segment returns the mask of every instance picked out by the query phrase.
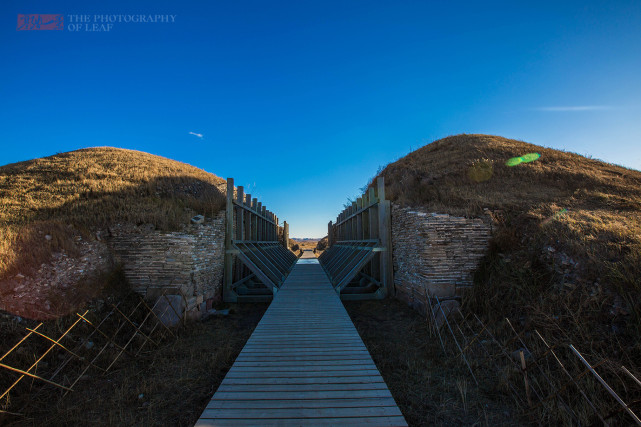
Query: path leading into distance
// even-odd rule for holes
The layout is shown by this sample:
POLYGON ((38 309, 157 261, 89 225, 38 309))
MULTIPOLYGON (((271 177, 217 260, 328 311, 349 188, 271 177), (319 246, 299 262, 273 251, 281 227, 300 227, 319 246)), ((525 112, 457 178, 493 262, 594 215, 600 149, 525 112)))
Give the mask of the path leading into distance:
POLYGON ((338 425, 407 426, 406 422, 345 309, 321 266, 311 253, 307 252, 294 267, 195 426, 257 425, 338 425))

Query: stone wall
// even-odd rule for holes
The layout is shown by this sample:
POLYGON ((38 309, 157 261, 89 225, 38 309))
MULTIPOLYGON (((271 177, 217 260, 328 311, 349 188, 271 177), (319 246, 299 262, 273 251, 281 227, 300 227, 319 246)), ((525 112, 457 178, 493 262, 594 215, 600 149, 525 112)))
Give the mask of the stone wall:
POLYGON ((163 294, 184 296, 187 311, 205 309, 201 306, 205 301, 219 298, 222 294, 222 281, 224 266, 225 211, 221 211, 215 218, 207 218, 203 224, 186 224, 180 231, 166 232, 155 230, 153 226, 118 225, 110 227, 111 236, 109 243, 113 250, 115 260, 123 265, 125 275, 132 288, 149 299, 154 300, 163 294))
POLYGON ((473 274, 480 260, 487 252, 491 235, 491 224, 489 220, 478 218, 471 219, 443 214, 428 213, 419 209, 402 207, 392 204, 392 241, 393 247, 394 281, 397 297, 425 315, 425 292, 431 295, 435 295, 444 300, 455 300, 473 285, 473 274))

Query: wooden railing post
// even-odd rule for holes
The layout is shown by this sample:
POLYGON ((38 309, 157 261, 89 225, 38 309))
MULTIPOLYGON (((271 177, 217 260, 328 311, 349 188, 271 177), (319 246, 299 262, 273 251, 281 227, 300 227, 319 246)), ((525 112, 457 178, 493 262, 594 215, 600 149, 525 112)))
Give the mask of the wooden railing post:
MULTIPOLYGON (((261 236, 262 236, 261 240, 265 241, 268 240, 267 235, 267 221, 263 218, 262 220, 261 218, 261 236)), ((262 206, 261 210, 258 212, 264 217, 266 216, 266 211, 267 211, 265 206, 262 206)))
MULTIPOLYGON (((256 215, 252 213, 251 235, 250 240, 257 241, 258 239, 257 226, 258 228, 258 219, 256 215)), ((258 203, 257 198, 253 198, 252 201, 251 208, 253 212, 256 212, 258 203)))
POLYGON ((380 254, 381 281, 387 294, 394 295, 393 276, 392 243, 391 238, 391 204, 389 200, 385 200, 384 177, 377 177, 377 188, 379 203, 378 215, 379 237, 383 250, 380 254))
POLYGON ((283 227, 284 244, 287 250, 288 249, 289 250, 290 249, 289 242, 289 225, 285 220, 283 227))
MULTIPOLYGON (((257 238, 254 240, 261 241, 262 239, 262 218, 259 216, 257 216, 257 228, 256 226, 257 232, 257 238)), ((262 209, 262 202, 257 202, 256 212, 261 215, 262 209)))
MULTIPOLYGON (((244 236, 246 240, 252 239, 251 238, 252 234, 251 233, 251 226, 252 222, 251 215, 248 211, 245 215, 244 226, 245 230, 244 232, 244 236)), ((246 194, 245 196, 245 200, 244 205, 248 207, 251 207, 251 194, 246 194)))
MULTIPOLYGON (((237 205, 235 207, 235 235, 234 239, 242 241, 244 238, 244 229, 245 211, 242 206, 244 199, 244 187, 239 185, 236 189, 236 201, 237 205)), ((233 280, 238 280, 238 278, 242 277, 243 270, 242 268, 242 264, 238 262, 234 262, 233 265, 233 275, 232 273, 233 280)))
POLYGON ((234 182, 233 178, 227 178, 227 191, 225 233, 224 275, 224 279, 223 296, 226 302, 237 302, 237 297, 235 293, 232 289, 233 279, 233 255, 232 238, 234 230, 234 207, 233 203, 234 189, 234 182))
POLYGON ((328 240, 327 247, 329 248, 333 243, 333 222, 331 221, 329 221, 328 226, 328 240))
MULTIPOLYGON (((245 234, 244 223, 245 213, 243 207, 237 207, 237 213, 236 222, 237 220, 236 229, 236 238, 240 240, 244 240, 244 232, 245 234)), ((237 202, 242 205, 244 201, 244 186, 237 186, 237 202)))
MULTIPOLYGON (((363 214, 361 211, 356 217, 356 224, 355 240, 363 240, 363 214)), ((359 211, 363 208, 363 198, 359 197, 356 202, 356 210, 359 211)))

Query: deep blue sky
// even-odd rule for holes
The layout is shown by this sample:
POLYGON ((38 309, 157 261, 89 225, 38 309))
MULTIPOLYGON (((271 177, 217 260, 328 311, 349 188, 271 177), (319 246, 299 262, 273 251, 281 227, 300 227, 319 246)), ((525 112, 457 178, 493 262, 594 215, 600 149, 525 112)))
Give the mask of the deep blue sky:
POLYGON ((588 155, 641 170, 641 1, 567 2, 523 2, 331 1, 179 1, 30 1, 2 0, 0 28, 0 165, 89 146, 114 146, 144 151, 186 162, 246 186, 282 219, 289 220, 292 236, 322 236, 348 196, 353 196, 381 166, 437 138, 460 133, 491 133, 588 155), (176 14, 175 23, 116 23, 109 32, 68 31, 71 14, 176 14), (64 31, 16 31, 18 13, 65 14, 64 31))

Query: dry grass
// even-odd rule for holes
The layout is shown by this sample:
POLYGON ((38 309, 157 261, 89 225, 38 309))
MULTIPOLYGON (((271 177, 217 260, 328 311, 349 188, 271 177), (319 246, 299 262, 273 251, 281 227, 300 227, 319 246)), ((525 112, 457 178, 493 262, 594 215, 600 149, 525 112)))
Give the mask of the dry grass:
POLYGON ((490 215, 494 225, 491 249, 476 275, 474 289, 462 299, 465 309, 479 314, 491 325, 508 316, 527 333, 537 329, 545 332, 550 341, 578 344, 594 361, 606 357, 625 364, 638 372, 641 365, 641 343, 638 339, 641 329, 641 172, 568 153, 494 136, 482 135, 457 135, 428 144, 385 168, 380 174, 386 178, 386 197, 401 205, 421 207, 437 212, 469 216, 490 215), (505 164, 508 159, 534 152, 542 155, 538 160, 510 167, 505 164))
POLYGON ((299 240, 294 240, 294 241, 298 246, 299 244, 299 249, 305 251, 305 250, 309 250, 313 251, 316 247, 319 240, 320 239, 301 239, 299 240))
POLYGON ((70 253, 74 252, 73 235, 80 233, 86 234, 116 222, 149 223, 161 229, 173 229, 186 222, 196 213, 211 216, 222 208, 225 199, 218 187, 224 184, 225 180, 189 165, 138 151, 102 147, 84 149, 0 167, 0 278, 20 271, 24 273, 48 260, 52 251, 63 249, 70 253), (48 234, 53 238, 48 241, 43 238, 48 234))
MULTIPOLYGON (((637 218, 641 207, 641 172, 583 157, 577 154, 559 151, 519 141, 488 135, 458 135, 436 141, 417 150, 386 167, 381 173, 386 179, 386 189, 388 198, 402 204, 417 204, 433 210, 458 214, 477 215, 483 213, 483 208, 496 209, 509 209, 511 213, 525 213, 535 209, 552 208, 551 202, 572 211, 603 209, 611 212, 636 213, 637 218), (504 165, 508 159, 532 152, 542 154, 538 160, 511 167, 504 165)), ((547 217, 548 211, 531 211, 547 217)))
POLYGON ((289 243, 290 251, 291 251, 296 254, 301 251, 301 248, 298 242, 292 239, 289 239, 289 243))
MULTIPOLYGON (((47 384, 36 394, 42 383, 26 384, 13 391, 9 411, 18 412, 23 416, 0 415, 0 424, 15 426, 65 425, 163 425, 190 426, 197 420, 267 308, 267 304, 229 305, 231 315, 224 317, 213 318, 201 323, 194 323, 174 330, 178 338, 167 335, 158 347, 148 349, 135 358, 124 355, 107 374, 90 368, 84 378, 74 386, 74 391, 61 399, 62 393, 47 384)), ((25 334, 25 323, 19 324, 9 318, 0 319, 0 329, 5 339, 0 347, 5 350, 25 334)), ((57 356, 65 352, 58 350, 47 356, 39 366, 38 373, 46 376, 63 361, 57 356)), ((40 330, 55 336, 59 335, 70 319, 61 318, 46 323, 40 330)), ((32 340, 20 350, 19 356, 30 358, 32 354, 41 354, 44 348, 37 348, 29 343, 38 344, 38 340, 32 340)), ((78 375, 76 366, 71 363, 57 380, 67 382, 67 374, 72 379, 78 375)), ((71 345, 83 337, 81 330, 75 330, 63 343, 71 345)), ((15 379, 15 374, 5 376, 4 370, 0 379, 1 389, 15 379)), ((115 354, 115 349, 105 361, 98 364, 106 367, 115 354)), ((103 318, 106 310, 90 313, 97 318, 103 318)), ((117 297, 122 306, 127 304, 127 297, 117 297)), ((115 330, 105 329, 109 335, 115 334, 115 330)), ((79 327, 87 332, 92 329, 79 327)), ((128 336, 121 331, 119 336, 128 336)), ((46 341, 39 344, 48 346, 46 341)))
POLYGON ((424 318, 400 301, 389 299, 383 301, 345 302, 345 306, 409 425, 415 426, 424 425, 448 426, 471 425, 501 426, 510 425, 523 425, 525 420, 518 418, 510 404, 506 401, 497 381, 489 377, 481 378, 480 388, 476 386, 460 361, 444 357, 437 339, 431 338, 424 318))
POLYGON ((321 253, 327 249, 328 243, 328 236, 325 236, 319 240, 314 249, 319 257, 321 253))

